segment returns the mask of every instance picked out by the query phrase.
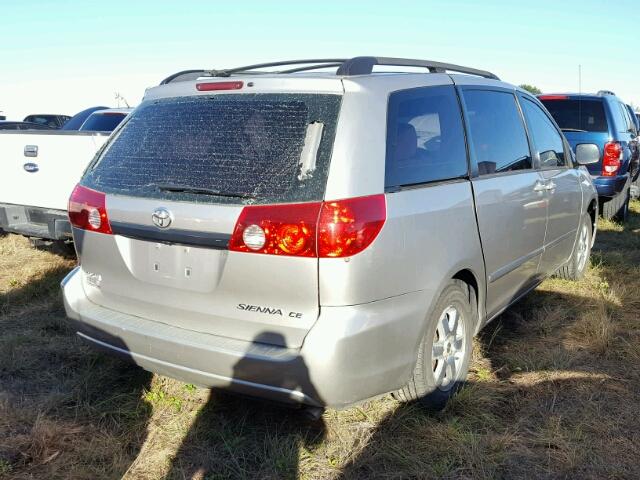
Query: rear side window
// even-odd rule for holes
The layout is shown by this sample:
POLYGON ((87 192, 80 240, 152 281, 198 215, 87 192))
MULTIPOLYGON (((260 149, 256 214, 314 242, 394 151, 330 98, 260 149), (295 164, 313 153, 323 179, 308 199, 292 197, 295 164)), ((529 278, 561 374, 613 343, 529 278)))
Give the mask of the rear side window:
POLYGON ((516 103, 515 97, 512 93, 483 90, 464 90, 464 97, 465 105, 468 121, 471 147, 474 153, 480 175, 487 175, 517 170, 524 170, 533 168, 528 142, 521 115, 516 103))
POLYGON ((396 92, 391 95, 389 100, 387 130, 387 148, 385 174, 385 187, 390 188, 458 178, 466 176, 468 172, 466 149, 460 109, 453 85, 422 88, 396 92))
POLYGON ((561 135, 548 117, 540 107, 533 102, 525 98, 522 103, 522 106, 537 150, 540 157, 540 164, 541 168, 551 168, 564 167, 566 164, 564 145, 561 135))
POLYGON ((82 182, 85 186, 109 193, 180 201, 220 203, 264 203, 318 201, 324 196, 330 157, 341 100, 341 96, 324 94, 225 94, 217 95, 170 98, 145 102, 136 109, 87 172, 82 182))
POLYGON ((591 100, 587 99, 566 100, 558 99, 546 100, 541 97, 541 101, 553 117, 561 129, 565 131, 590 132, 608 132, 608 125, 603 103, 601 99, 595 99, 591 100))
POLYGON ((111 112, 109 113, 95 113, 89 116, 79 129, 82 131, 111 132, 119 125, 126 116, 127 114, 111 112))
POLYGON ((27 122, 35 123, 53 128, 59 127, 64 123, 62 119, 58 117, 54 116, 46 115, 38 116, 40 115, 31 115, 26 117, 24 121, 27 122))
POLYGON ((630 105, 627 105, 627 110, 629 114, 632 123, 635 127, 636 131, 640 131, 640 121, 635 113, 633 109, 630 105))
POLYGON ((631 116, 630 112, 627 106, 621 103, 619 103, 624 119, 624 124, 621 131, 622 133, 636 132, 635 123, 631 116))

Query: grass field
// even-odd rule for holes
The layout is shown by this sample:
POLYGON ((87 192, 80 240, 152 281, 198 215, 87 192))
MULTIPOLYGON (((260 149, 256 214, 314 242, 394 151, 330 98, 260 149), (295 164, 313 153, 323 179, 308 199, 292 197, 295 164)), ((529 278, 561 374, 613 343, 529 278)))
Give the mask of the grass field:
POLYGON ((149 373, 91 350, 74 336, 66 323, 59 296, 59 282, 76 260, 64 251, 32 249, 24 238, 10 235, 0 238, 0 479, 79 479, 114 478, 143 479, 304 478, 399 478, 640 478, 640 203, 635 202, 631 219, 624 227, 602 220, 588 275, 582 283, 549 280, 488 327, 477 340, 471 380, 442 413, 433 415, 386 397, 340 412, 330 410, 317 422, 282 407, 208 391, 149 373))

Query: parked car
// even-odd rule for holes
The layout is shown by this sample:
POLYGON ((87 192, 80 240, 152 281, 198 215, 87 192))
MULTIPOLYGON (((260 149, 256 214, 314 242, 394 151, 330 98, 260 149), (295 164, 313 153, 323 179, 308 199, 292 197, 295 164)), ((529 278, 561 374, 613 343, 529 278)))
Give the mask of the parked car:
POLYGON ((32 114, 24 118, 24 122, 39 123, 37 124, 45 125, 49 127, 58 129, 62 127, 71 117, 67 115, 47 114, 32 114))
MULTIPOLYGON (((23 131, 17 130, 0 132, 0 230, 21 234, 39 240, 71 240, 71 231, 67 211, 68 198, 75 185, 81 177, 86 167, 110 134, 112 121, 97 125, 103 130, 93 131, 88 128, 81 131, 54 129, 23 131)), ((119 111, 113 118, 118 124, 125 114, 119 111)))
POLYGON ((640 167, 640 156, 638 150, 637 132, 624 103, 611 92, 603 91, 596 94, 541 94, 539 98, 560 126, 573 149, 582 144, 597 144, 600 154, 600 161, 587 166, 599 193, 601 214, 606 218, 614 218, 623 221, 627 218, 632 184, 636 195, 640 167))
POLYGON ((222 71, 177 74, 147 92, 143 101, 92 162, 70 198, 69 213, 80 263, 62 282, 65 309, 80 337, 147 369, 200 385, 316 407, 343 407, 390 391, 403 400, 418 400, 428 407, 440 408, 466 378, 475 333, 552 273, 573 280, 584 275, 595 233, 598 195, 586 169, 577 164, 599 161, 596 145, 577 149, 577 161, 555 122, 535 97, 480 70, 420 60, 360 57, 347 60, 281 62, 222 71), (430 73, 375 73, 376 66, 425 67, 430 73), (260 67, 290 65, 281 73, 258 73, 260 67), (337 67, 337 73, 312 73, 319 68, 337 67))
POLYGON ((86 109, 74 115, 70 120, 65 123, 61 129, 66 131, 73 130, 79 130, 82 125, 91 114, 97 111, 102 110, 108 109, 110 107, 102 106, 94 106, 86 109))
POLYGON ((132 110, 131 108, 120 108, 116 109, 106 109, 92 112, 79 128, 80 131, 103 131, 110 132, 114 130, 132 110))
POLYGON ((6 121, 0 120, 0 130, 50 130, 53 128, 46 125, 36 123, 15 121, 6 121))

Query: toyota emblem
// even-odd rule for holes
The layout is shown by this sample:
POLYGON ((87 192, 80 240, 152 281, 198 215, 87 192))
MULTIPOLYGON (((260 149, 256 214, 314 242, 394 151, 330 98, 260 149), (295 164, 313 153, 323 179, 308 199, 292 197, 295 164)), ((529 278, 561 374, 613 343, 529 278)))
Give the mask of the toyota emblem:
POLYGON ((159 228, 168 228, 171 224, 173 220, 171 212, 165 208, 157 208, 152 215, 152 220, 155 226, 159 228))

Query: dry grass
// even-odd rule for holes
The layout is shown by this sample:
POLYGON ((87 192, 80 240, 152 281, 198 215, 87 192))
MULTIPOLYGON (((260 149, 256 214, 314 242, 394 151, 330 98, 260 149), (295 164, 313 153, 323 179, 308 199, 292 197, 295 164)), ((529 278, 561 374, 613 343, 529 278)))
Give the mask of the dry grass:
POLYGON ((624 226, 602 221, 588 277, 580 283, 549 280, 487 328, 476 341, 471 380, 441 414, 433 415, 385 397, 345 411, 327 411, 319 422, 311 422, 295 411, 275 405, 210 392, 163 377, 155 376, 93 351, 75 339, 65 321, 58 294, 58 283, 74 260, 55 251, 33 250, 25 240, 11 235, 0 239, 0 479, 60 478, 199 479, 246 478, 347 478, 640 478, 640 317, 640 204, 634 203, 632 220, 624 226))

